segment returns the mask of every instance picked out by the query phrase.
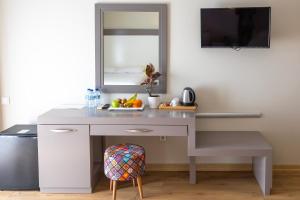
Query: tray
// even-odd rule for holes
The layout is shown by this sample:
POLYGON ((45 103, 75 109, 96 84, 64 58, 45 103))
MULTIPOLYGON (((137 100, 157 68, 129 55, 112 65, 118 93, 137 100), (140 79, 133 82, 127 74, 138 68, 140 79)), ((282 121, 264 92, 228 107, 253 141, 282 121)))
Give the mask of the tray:
POLYGON ((181 111, 179 110, 184 111, 196 111, 198 106, 197 105, 193 106, 173 106, 175 107, 171 106, 166 106, 162 104, 159 106, 160 111, 161 110, 176 110, 181 111))
POLYGON ((145 107, 143 104, 142 107, 136 108, 133 107, 129 108, 122 107, 114 108, 110 106, 108 109, 110 111, 143 111, 145 107))

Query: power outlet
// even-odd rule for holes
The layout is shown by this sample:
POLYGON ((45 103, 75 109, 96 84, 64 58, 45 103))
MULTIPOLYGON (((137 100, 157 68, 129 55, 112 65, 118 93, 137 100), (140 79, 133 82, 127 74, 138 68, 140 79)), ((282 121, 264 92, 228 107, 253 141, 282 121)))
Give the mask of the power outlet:
POLYGON ((160 141, 162 142, 166 142, 167 141, 167 137, 165 136, 160 136, 160 141))
POLYGON ((1 97, 1 104, 4 105, 9 105, 10 103, 10 97, 1 97))

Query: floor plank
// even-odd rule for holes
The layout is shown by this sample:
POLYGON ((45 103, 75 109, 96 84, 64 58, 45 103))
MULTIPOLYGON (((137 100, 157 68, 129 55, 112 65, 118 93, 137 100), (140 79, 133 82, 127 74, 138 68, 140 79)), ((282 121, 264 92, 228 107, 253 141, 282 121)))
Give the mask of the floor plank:
MULTIPOLYGON (((190 185, 188 182, 188 172, 148 172, 143 178, 144 199, 155 200, 179 200, 186 199, 217 200, 264 200, 256 181, 251 172, 200 172, 197 174, 198 178, 198 184, 194 185, 190 185)), ((33 191, 0 191, 0 200, 106 200, 112 198, 112 193, 109 189, 109 181, 103 178, 96 187, 94 194, 44 194, 33 191)), ((284 174, 282 175, 275 175, 273 184, 272 195, 266 198, 268 200, 300 200, 300 175, 284 174)), ((132 187, 132 182, 118 184, 117 199, 120 200, 135 200, 139 199, 138 190, 132 187)))

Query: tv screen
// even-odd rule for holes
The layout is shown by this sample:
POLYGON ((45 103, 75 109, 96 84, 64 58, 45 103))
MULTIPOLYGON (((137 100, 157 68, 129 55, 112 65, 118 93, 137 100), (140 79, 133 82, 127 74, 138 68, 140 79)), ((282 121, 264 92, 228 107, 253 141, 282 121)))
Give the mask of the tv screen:
POLYGON ((201 47, 221 47, 240 48, 245 47, 270 48, 270 25, 271 7, 253 7, 251 8, 209 8, 201 9, 201 47))

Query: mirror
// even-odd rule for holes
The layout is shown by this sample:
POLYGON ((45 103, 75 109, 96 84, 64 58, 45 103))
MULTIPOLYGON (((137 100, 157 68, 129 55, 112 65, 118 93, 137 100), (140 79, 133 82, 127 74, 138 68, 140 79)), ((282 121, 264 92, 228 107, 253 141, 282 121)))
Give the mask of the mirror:
POLYGON ((166 91, 166 28, 166 5, 158 4, 96 4, 96 86, 107 93, 118 92, 122 93, 133 92, 145 92, 140 84, 145 78, 144 70, 147 64, 152 63, 155 67, 162 75, 158 81, 158 84, 154 90, 157 93, 165 93, 166 91))
POLYGON ((155 66, 159 66, 159 40, 158 36, 104 36, 104 85, 139 85, 143 81, 144 77, 144 72, 145 64, 151 63, 155 66))

